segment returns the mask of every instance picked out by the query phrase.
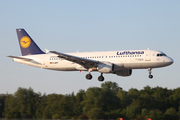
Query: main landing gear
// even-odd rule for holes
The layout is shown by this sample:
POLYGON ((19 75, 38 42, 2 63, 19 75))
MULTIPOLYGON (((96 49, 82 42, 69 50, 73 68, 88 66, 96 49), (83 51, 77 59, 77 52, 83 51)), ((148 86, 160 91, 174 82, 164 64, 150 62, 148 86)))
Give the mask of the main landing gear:
POLYGON ((148 68, 149 74, 149 78, 152 79, 153 77, 153 75, 151 75, 152 71, 151 72, 152 68, 148 68))
MULTIPOLYGON (((103 80, 104 82, 104 78, 102 74, 103 74, 102 72, 101 74, 98 78, 98 80, 102 82, 103 80)), ((91 80, 92 79, 92 75, 90 73, 86 75, 86 79, 91 80)))
MULTIPOLYGON (((92 79, 92 75, 90 74, 91 70, 89 70, 89 74, 86 75, 86 79, 91 80, 92 79)), ((103 73, 101 73, 101 74, 98 78, 98 80, 102 82, 103 81, 104 81, 103 73)))
POLYGON ((101 73, 101 74, 98 78, 99 81, 104 81, 104 77, 101 75, 104 73, 101 73))
POLYGON ((92 75, 91 74, 87 74, 86 77, 86 79, 91 80, 92 79, 92 75))

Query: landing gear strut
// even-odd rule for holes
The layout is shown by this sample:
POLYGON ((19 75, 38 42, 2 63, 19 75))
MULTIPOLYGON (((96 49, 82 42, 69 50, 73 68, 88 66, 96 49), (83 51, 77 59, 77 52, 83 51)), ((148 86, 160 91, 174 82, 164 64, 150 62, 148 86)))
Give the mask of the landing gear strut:
POLYGON ((89 73, 93 70, 91 69, 88 70, 89 74, 86 75, 86 79, 91 80, 92 79, 92 75, 89 73))
POLYGON ((101 73, 101 74, 98 78, 99 81, 104 81, 103 73, 101 73))
POLYGON ((152 79, 153 77, 153 75, 151 75, 152 71, 151 72, 152 68, 148 68, 149 74, 149 78, 152 79))

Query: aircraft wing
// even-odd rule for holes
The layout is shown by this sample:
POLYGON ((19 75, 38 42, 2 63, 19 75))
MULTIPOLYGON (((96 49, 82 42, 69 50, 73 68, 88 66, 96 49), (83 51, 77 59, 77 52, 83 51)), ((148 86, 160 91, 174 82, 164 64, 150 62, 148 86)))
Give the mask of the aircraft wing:
POLYGON ((15 59, 19 59, 25 61, 37 64, 42 64, 32 59, 28 58, 19 57, 15 56, 8 56, 6 57, 10 57, 14 59, 15 57, 15 59))
POLYGON ((69 61, 82 65, 83 67, 88 69, 93 67, 97 67, 98 63, 101 63, 99 61, 88 59, 83 58, 75 56, 62 53, 61 53, 54 51, 48 51, 50 52, 58 55, 58 57, 62 58, 69 61))

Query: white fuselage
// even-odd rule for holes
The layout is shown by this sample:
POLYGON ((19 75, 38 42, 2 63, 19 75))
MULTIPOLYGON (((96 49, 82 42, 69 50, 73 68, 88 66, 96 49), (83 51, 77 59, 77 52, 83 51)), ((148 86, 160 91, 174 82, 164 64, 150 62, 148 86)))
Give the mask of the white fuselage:
MULTIPOLYGON (((115 66, 115 70, 128 69, 142 69, 164 67, 169 65, 173 63, 173 60, 169 57, 167 56, 163 53, 159 51, 151 50, 127 50, 123 51, 114 51, 94 52, 84 52, 70 53, 66 53, 66 54, 75 56, 87 59, 90 59, 102 62, 109 62, 114 64, 115 66), (160 54, 161 54, 161 56, 157 55, 160 54)), ((40 54, 36 55, 30 55, 22 56, 20 57, 32 59, 31 61, 26 61, 19 59, 13 58, 14 61, 17 62, 28 65, 42 68, 47 69, 62 71, 87 71, 87 69, 80 65, 76 63, 68 61, 64 59, 58 57, 58 55, 54 54, 40 54)))

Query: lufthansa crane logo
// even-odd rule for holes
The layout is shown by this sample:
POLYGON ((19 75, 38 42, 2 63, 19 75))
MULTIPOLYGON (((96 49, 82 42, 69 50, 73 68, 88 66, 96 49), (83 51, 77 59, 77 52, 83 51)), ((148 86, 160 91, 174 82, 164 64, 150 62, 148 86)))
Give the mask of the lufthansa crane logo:
POLYGON ((22 37, 20 41, 20 45, 24 48, 28 48, 30 46, 31 42, 30 38, 26 36, 22 37))

